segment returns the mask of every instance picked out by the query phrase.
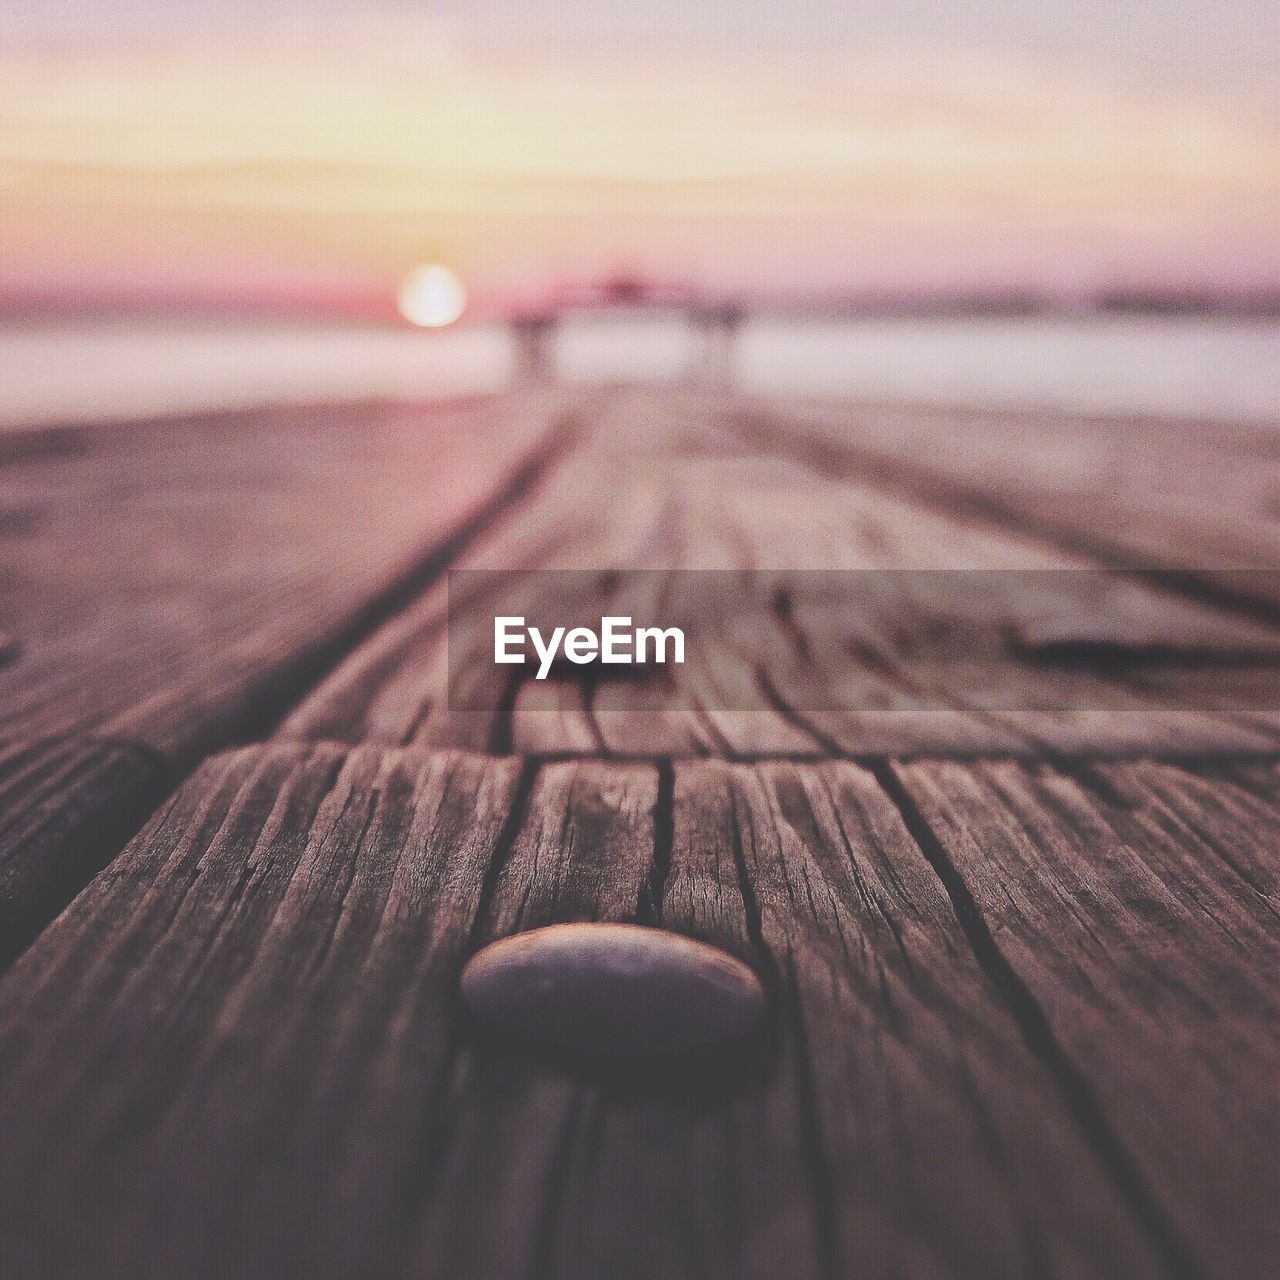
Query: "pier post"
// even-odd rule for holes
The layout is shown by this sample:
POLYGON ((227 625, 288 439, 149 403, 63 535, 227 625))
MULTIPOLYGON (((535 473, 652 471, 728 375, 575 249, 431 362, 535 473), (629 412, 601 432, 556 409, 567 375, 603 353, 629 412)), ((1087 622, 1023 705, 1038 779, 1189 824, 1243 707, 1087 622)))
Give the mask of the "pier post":
POLYGON ((692 314, 697 338, 690 370, 693 380, 708 386, 726 388, 734 384, 735 364, 734 358, 737 334, 743 319, 742 308, 732 304, 698 309, 692 314))
POLYGON ((554 365, 552 348, 557 320, 554 313, 544 312, 512 318, 510 325, 514 348, 512 379, 518 386, 550 382, 554 379, 554 365))

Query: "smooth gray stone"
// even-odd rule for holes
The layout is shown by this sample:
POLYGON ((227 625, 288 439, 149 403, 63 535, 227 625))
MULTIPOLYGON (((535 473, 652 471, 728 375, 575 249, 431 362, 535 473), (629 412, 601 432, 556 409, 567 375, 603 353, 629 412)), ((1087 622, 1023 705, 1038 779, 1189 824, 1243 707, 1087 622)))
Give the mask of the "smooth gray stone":
POLYGON ((741 1039, 761 1022, 767 1002, 761 982, 749 966, 718 948, 656 928, 606 923, 572 923, 550 926, 501 939, 478 952, 465 967, 461 981, 462 996, 475 1017, 492 1032, 552 1049, 590 1057, 660 1059, 700 1053, 741 1039))

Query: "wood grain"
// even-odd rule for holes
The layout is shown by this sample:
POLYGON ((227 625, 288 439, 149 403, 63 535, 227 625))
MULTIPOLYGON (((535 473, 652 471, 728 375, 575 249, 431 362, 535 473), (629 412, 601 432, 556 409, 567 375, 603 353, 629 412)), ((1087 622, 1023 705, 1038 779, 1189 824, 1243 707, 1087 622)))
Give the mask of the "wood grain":
POLYGON ((997 526, 1081 551, 1113 564, 1184 571, 1203 597, 1238 604, 1274 622, 1280 599, 1280 525, 1277 521, 1280 455, 1274 432, 1262 426, 1163 419, 1087 418, 1058 414, 893 406, 786 405, 787 436, 769 424, 776 406, 761 400, 757 415, 738 419, 741 426, 763 448, 785 444, 822 469, 866 477, 883 486, 987 519, 997 526))
MULTIPOLYGON (((1149 1245, 1109 1192, 1087 1144, 1074 1129, 1046 1072, 1030 1055, 971 952, 941 885, 873 775, 855 765, 767 765, 724 773, 732 798, 732 813, 715 815, 716 826, 735 831, 758 935, 782 987, 800 1114, 782 1121, 809 1149, 816 1224, 827 1251, 826 1273, 989 1275, 1158 1273, 1149 1245)), ((717 791, 705 774, 685 774, 686 806, 697 810, 717 791)))
POLYGON ((473 927, 479 888, 501 839, 518 773, 515 763, 357 751, 347 758, 330 745, 257 748, 210 761, 23 959, 4 984, 0 1064, 5 1080, 2 1234, 6 1274, 26 1277, 384 1275, 395 1272, 411 1203, 426 1192, 456 1048, 453 1008, 456 976, 473 927), (54 1206, 70 1202, 78 1212, 65 1218, 54 1206))
POLYGON ((1169 1264, 1180 1261, 1185 1275, 1268 1276, 1280 1249, 1273 1206, 1280 1187, 1280 1119, 1272 1083, 1280 1070, 1279 1008, 1272 979, 1280 953, 1280 901, 1276 894, 1275 840, 1280 833, 1280 810, 1247 791, 1152 764, 1088 769, 1079 779, 1008 763, 960 764, 940 762, 903 765, 898 774, 983 954, 1096 1130, 1143 1214, 1164 1233, 1169 1264))
POLYGON ((1163 766, 1107 766, 1100 789, 1152 799, 1112 807, 1108 855, 1067 876, 1059 809, 1074 804, 1094 824, 1098 801, 1074 780, 1005 764, 915 764, 879 777, 849 762, 646 766, 571 761, 534 768, 466 755, 292 743, 211 759, 0 983, 0 1132, 4 1251, 22 1276, 344 1276, 352 1274, 459 1276, 833 1276, 1262 1275, 1268 1252, 1269 991, 1260 987, 1273 948, 1275 873, 1258 826, 1271 801, 1163 766), (488 938, 572 918, 639 920, 728 947, 766 975, 775 1001, 774 1031, 756 1058, 717 1066, 713 1083, 576 1078, 475 1034, 459 1020, 454 984, 463 958, 488 938), (964 912, 996 909, 988 931, 1091 1091, 1084 1106, 982 949, 964 912), (920 815, 951 850, 982 803, 986 837, 941 870, 911 830, 920 815), (1125 891, 1134 916, 1104 949, 1088 935, 1125 891), (1203 837, 1210 822, 1236 878, 1221 885, 1203 837), (1146 940, 1173 913, 1179 932, 1164 930, 1157 973, 1146 940), (1021 909, 1062 916, 1031 933, 1011 905, 1021 909), (1092 1126, 1108 1125, 1129 1171, 1092 1126), (1128 1176, 1141 1176, 1154 1203, 1137 1200, 1128 1176), (1035 828, 1028 807, 1059 806, 1035 828))

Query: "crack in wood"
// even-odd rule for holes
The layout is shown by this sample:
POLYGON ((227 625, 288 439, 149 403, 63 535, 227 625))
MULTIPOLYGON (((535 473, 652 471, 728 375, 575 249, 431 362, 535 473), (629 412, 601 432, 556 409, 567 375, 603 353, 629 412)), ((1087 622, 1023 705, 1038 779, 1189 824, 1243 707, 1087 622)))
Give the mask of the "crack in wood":
POLYGON ((1045 1011, 999 947, 961 874, 890 763, 873 766, 875 776, 943 886, 974 957, 1002 1001, 1030 1053, 1043 1065, 1054 1083, 1066 1109, 1109 1181, 1148 1241, 1170 1280, 1207 1280, 1204 1272, 1122 1141, 1090 1083, 1055 1036, 1045 1011))
POLYGON ((654 843, 653 857, 649 875, 643 886, 635 913, 635 923, 657 926, 662 924, 662 905, 667 881, 672 869, 674 842, 674 793, 675 779, 674 766, 670 760, 663 759, 657 762, 658 787, 653 813, 654 843))
POLYGON ((512 797, 509 811, 502 827, 479 888, 475 910, 463 961, 474 951, 487 926, 499 881, 513 853, 522 828, 530 811, 531 803, 541 765, 537 759, 526 759, 522 765, 512 797))

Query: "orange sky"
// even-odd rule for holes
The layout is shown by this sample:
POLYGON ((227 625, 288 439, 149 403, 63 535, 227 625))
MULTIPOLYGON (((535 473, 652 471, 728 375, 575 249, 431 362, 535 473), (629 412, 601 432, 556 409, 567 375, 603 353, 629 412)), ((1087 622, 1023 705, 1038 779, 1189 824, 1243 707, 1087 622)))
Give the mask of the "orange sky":
POLYGON ((767 58, 480 56, 431 27, 380 27, 300 47, 288 41, 12 53, 0 60, 0 287, 302 290, 351 284, 385 291, 413 263, 436 258, 456 265, 483 297, 499 300, 619 266, 734 289, 1023 286, 1089 290, 1114 281, 1280 285, 1280 115, 1259 103, 1170 88, 1107 87, 1103 79, 991 52, 879 53, 801 63, 767 58))

